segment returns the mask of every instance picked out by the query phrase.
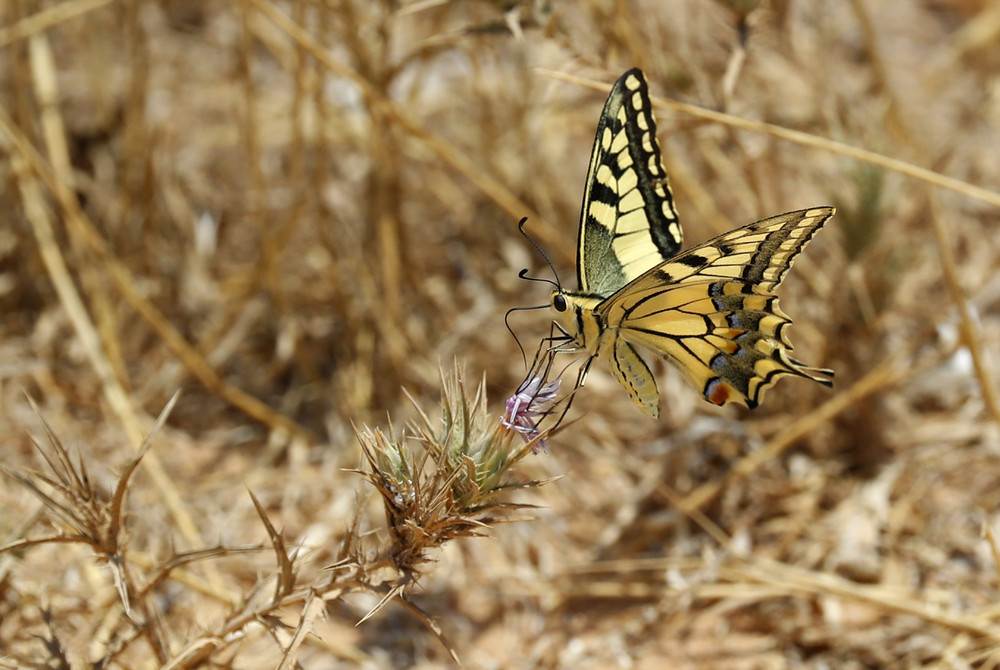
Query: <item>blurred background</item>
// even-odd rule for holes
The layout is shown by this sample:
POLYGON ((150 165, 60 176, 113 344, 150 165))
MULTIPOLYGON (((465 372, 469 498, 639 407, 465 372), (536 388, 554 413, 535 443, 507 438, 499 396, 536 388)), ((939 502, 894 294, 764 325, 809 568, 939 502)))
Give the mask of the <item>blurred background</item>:
MULTIPOLYGON (((521 216, 566 283, 573 283, 579 210, 593 135, 609 85, 629 66, 645 71, 687 246, 769 215, 830 204, 839 212, 798 260, 780 292, 798 359, 837 371, 832 391, 797 379, 779 382, 756 411, 712 407, 660 361, 661 420, 645 417, 597 365, 571 411, 579 420, 551 441, 552 452, 523 463, 524 479, 563 478, 512 498, 539 507, 479 538, 447 545, 411 597, 433 615, 467 668, 560 668, 997 667, 1000 639, 996 545, 1000 460, 996 364, 1000 309, 1000 3, 983 0, 854 0, 850 2, 641 0, 559 2, 320 0, 8 0, 0 9, 0 400, 2 463, 10 470, 40 467, 30 439, 44 430, 26 395, 99 486, 109 490, 172 394, 182 395, 151 450, 161 469, 136 476, 128 501, 133 562, 153 564, 175 550, 267 542, 247 487, 314 572, 330 562, 358 504, 362 524, 379 532, 380 505, 363 494, 355 425, 401 430, 416 413, 405 392, 430 411, 438 404, 442 373, 458 363, 471 386, 483 378, 497 415, 526 372, 517 344, 503 323, 508 308, 547 303, 547 286, 518 280, 519 269, 549 277, 544 261, 515 228, 521 216), (674 101, 729 115, 709 118, 674 101)), ((122 646, 110 666, 159 667, 107 623, 119 600, 113 578, 81 548, 51 544, 0 557, 0 649, 19 665, 54 658, 51 640, 80 666, 122 646)), ((402 608, 392 606, 355 628, 375 599, 362 595, 333 603, 298 657, 312 667, 446 667, 452 663, 436 637, 402 608)), ((162 582, 163 628, 174 652, 219 624, 232 604, 212 589, 162 582)), ((0 545, 52 529, 51 516, 26 489, 7 477, 0 486, 0 545)), ((252 627, 204 666, 277 667, 281 649, 262 629, 252 627)), ((251 553, 217 561, 217 586, 245 595, 273 574, 273 555, 251 553)), ((530 353, 551 319, 541 311, 514 314, 511 325, 530 353)), ((299 612, 290 607, 281 619, 294 628, 299 612)))

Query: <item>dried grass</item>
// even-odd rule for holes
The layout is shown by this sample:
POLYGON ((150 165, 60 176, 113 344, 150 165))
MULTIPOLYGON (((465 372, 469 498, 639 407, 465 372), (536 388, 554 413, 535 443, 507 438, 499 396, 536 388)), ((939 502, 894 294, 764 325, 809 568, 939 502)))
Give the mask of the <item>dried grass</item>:
MULTIPOLYGON (((0 511, 0 667, 428 667, 721 668, 1000 667, 997 543, 1000 404, 995 363, 1000 332, 1000 207, 999 12, 988 2, 717 3, 683 0, 600 3, 196 1, 0 3, 0 407, 5 423, 0 511), (500 403, 523 379, 521 355, 502 323, 507 308, 543 302, 538 286, 517 280, 519 269, 543 265, 515 229, 520 217, 568 278, 587 155, 607 84, 633 64, 646 70, 687 239, 692 242, 779 211, 833 203, 839 214, 803 256, 781 291, 803 359, 837 371, 834 391, 783 381, 755 412, 709 407, 661 365, 664 418, 647 420, 596 367, 545 457, 496 427, 500 403), (443 393, 439 369, 457 358, 472 379, 484 374, 491 404, 449 375, 442 413, 420 411, 443 393)), ((543 311, 512 318, 522 341, 535 342, 548 328, 543 311)))

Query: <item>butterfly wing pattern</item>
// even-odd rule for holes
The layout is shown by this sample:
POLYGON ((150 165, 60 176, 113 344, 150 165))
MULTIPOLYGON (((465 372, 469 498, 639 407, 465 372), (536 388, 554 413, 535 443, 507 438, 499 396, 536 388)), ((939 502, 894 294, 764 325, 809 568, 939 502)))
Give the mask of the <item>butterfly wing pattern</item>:
POLYGON ((614 363, 619 380, 639 378, 625 385, 637 404, 655 417, 658 396, 652 376, 634 375, 636 365, 622 349, 617 339, 664 354, 709 401, 720 406, 734 400, 752 409, 758 405, 766 389, 782 376, 793 374, 831 386, 833 374, 831 370, 809 367, 789 355, 792 348, 785 327, 792 322, 781 310, 775 293, 794 259, 824 223, 833 215, 833 208, 825 207, 777 215, 725 234, 658 265, 595 307, 595 314, 606 325, 606 337, 616 341, 614 363))
POLYGON ((577 261, 579 285, 582 291, 605 296, 609 295, 651 268, 675 255, 681 248, 682 236, 666 172, 663 166, 646 83, 641 70, 633 69, 623 74, 612 88, 600 118, 593 148, 581 212, 577 261))
POLYGON ((567 339, 561 351, 584 351, 607 362, 635 404, 652 417, 658 416, 658 391, 654 377, 633 345, 652 351, 668 359, 707 400, 720 406, 733 401, 754 409, 765 392, 781 376, 798 376, 832 386, 833 371, 810 367, 793 358, 786 330, 791 321, 779 308, 776 292, 796 256, 836 211, 828 206, 781 214, 739 228, 677 255, 682 237, 655 135, 655 128, 644 77, 638 69, 628 70, 613 87, 598 126, 581 218, 578 264, 581 291, 554 290, 551 303, 567 339))

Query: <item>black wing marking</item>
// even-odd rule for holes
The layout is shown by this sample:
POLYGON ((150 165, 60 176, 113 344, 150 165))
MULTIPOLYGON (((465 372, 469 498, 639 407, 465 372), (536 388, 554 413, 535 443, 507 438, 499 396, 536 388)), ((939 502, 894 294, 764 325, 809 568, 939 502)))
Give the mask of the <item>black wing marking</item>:
POLYGON ((648 270, 674 256, 681 248, 682 234, 656 136, 656 126, 643 73, 636 68, 623 74, 611 89, 597 128, 584 195, 579 233, 577 265, 580 290, 605 298, 648 270))

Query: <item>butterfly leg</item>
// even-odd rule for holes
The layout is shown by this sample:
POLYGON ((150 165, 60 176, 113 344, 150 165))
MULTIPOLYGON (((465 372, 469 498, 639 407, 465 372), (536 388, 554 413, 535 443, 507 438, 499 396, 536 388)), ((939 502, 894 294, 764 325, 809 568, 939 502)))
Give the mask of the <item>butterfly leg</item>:
POLYGON ((580 369, 573 390, 565 396, 566 402, 557 420, 549 430, 550 435, 555 434, 567 415, 577 392, 583 385, 594 357, 589 357, 580 369))

